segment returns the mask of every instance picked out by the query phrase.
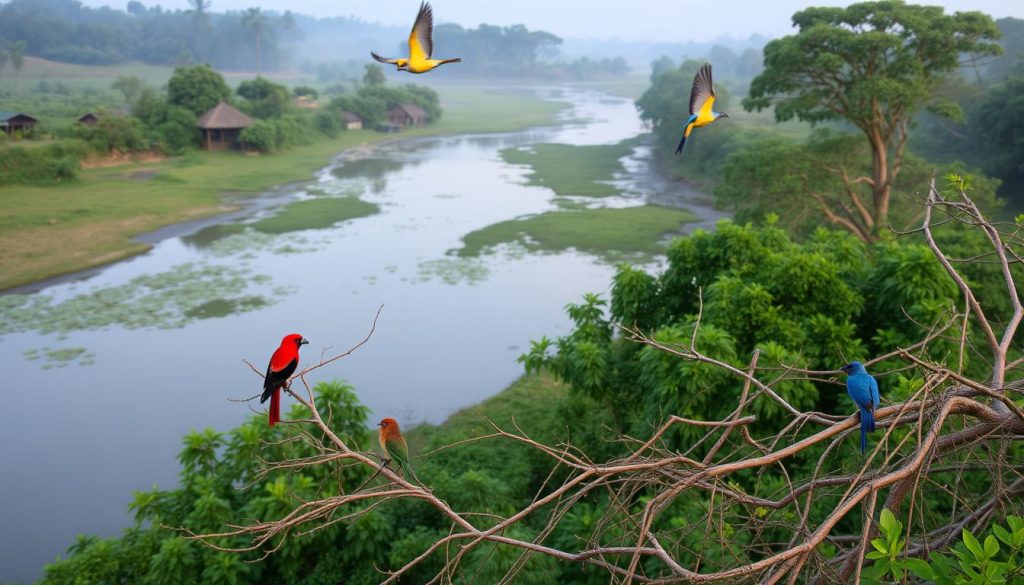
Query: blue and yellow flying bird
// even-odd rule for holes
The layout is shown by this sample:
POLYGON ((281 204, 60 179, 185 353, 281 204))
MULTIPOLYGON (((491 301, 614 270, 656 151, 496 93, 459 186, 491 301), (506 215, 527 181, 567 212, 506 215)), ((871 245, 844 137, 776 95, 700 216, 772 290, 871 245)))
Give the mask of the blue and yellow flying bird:
POLYGON ((862 455, 866 451, 867 443, 867 433, 875 431, 875 423, 874 414, 879 405, 880 399, 878 385, 874 377, 869 374, 861 362, 855 361, 842 367, 841 370, 848 375, 847 382, 848 393, 860 412, 860 442, 862 455))
POLYGON ((675 152, 677 155, 681 153, 687 140, 694 128, 707 126, 719 118, 729 116, 723 112, 715 112, 713 109, 715 94, 712 77, 712 71, 710 63, 705 63, 698 71, 694 78, 689 105, 690 116, 685 124, 682 137, 675 152))

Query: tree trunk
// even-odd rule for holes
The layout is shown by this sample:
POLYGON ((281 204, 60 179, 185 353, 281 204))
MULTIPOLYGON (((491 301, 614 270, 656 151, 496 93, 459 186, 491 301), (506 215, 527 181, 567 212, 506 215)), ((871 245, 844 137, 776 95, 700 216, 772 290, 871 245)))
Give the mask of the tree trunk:
POLYGON ((872 187, 874 214, 874 222, 873 231, 877 234, 888 226, 889 202, 891 191, 891 179, 889 175, 887 146, 881 135, 881 132, 876 126, 868 137, 872 149, 873 181, 872 187))

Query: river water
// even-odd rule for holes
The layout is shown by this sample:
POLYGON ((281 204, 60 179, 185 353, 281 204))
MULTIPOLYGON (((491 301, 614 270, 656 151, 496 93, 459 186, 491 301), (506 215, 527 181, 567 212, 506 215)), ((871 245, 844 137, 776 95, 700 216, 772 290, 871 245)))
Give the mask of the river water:
MULTIPOLYGON (((303 365, 313 364, 322 351, 341 352, 365 337, 378 306, 384 305, 373 339, 354 354, 318 371, 315 380, 345 379, 354 385, 362 402, 372 409, 371 420, 390 415, 406 425, 422 421, 439 422, 452 412, 498 392, 523 372, 516 360, 534 338, 564 334, 570 326, 563 307, 588 292, 607 293, 614 270, 611 261, 576 252, 533 254, 509 245, 474 259, 455 256, 463 235, 493 223, 558 208, 551 190, 524 185, 528 168, 503 163, 500 149, 542 142, 612 144, 644 132, 632 102, 594 92, 559 90, 548 95, 572 103, 561 126, 511 133, 402 140, 346 151, 307 184, 277 188, 243 204, 247 211, 229 217, 166 229, 147 237, 158 242, 149 253, 29 293, 0 296, 0 361, 5 369, 0 452, 0 581, 33 579, 81 533, 114 536, 132 521, 126 510, 133 490, 175 486, 182 435, 195 428, 231 429, 252 413, 248 405, 227 400, 257 394, 261 381, 242 363, 245 358, 262 367, 283 335, 298 331, 312 342, 303 348, 303 365), (260 220, 293 200, 354 194, 380 207, 380 212, 323 229, 267 234, 231 226, 260 220)), ((641 145, 624 161, 623 196, 601 199, 601 205, 628 206, 648 202, 687 206, 711 223, 721 215, 692 202, 699 195, 658 178, 651 169, 649 148, 641 145)))

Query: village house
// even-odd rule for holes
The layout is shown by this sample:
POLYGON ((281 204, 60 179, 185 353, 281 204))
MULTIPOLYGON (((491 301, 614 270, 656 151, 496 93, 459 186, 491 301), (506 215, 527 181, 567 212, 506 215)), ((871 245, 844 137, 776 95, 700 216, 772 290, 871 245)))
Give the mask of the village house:
POLYGON ((207 150, 221 150, 239 147, 239 135, 243 129, 251 125, 254 121, 250 117, 224 102, 220 102, 200 117, 196 124, 203 132, 203 148, 207 150))
POLYGON ((99 121, 99 117, 95 114, 91 112, 89 112, 77 118, 77 123, 81 124, 85 126, 92 127, 96 125, 99 121))
POLYGON ((422 108, 415 104, 407 103, 393 105, 388 111, 388 123, 398 126, 419 126, 423 124, 427 121, 427 114, 422 108))
POLYGON ((347 130, 357 130, 363 128, 363 121, 361 117, 353 113, 347 112, 342 112, 341 117, 343 126, 347 130))
POLYGON ((0 130, 9 135, 13 135, 16 133, 24 134, 32 130, 38 122, 37 119, 26 114, 15 112, 0 112, 0 130))

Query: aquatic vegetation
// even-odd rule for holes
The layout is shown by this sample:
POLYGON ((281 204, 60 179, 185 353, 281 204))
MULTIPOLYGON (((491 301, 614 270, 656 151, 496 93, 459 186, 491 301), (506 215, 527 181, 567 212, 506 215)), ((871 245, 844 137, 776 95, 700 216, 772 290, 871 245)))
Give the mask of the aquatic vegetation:
POLYGON ((437 279, 449 285, 455 285, 462 284, 475 285, 484 281, 489 277, 491 270, 483 260, 472 258, 444 258, 435 260, 420 262, 418 266, 419 271, 417 282, 426 282, 437 279))
MULTIPOLYGON (((157 274, 137 276, 122 285, 96 289, 58 301, 48 293, 0 296, 0 335, 33 330, 45 334, 64 334, 74 331, 95 330, 118 325, 127 329, 181 327, 196 319, 234 314, 254 310, 274 303, 270 297, 251 293, 250 287, 268 284, 269 276, 253 275, 245 268, 187 263, 157 274)), ((279 296, 275 288, 270 295, 279 296)))
POLYGON ((529 165, 532 171, 528 178, 527 185, 547 187, 559 195, 605 197, 621 194, 618 186, 608 183, 625 170, 620 160, 631 153, 636 143, 634 138, 616 144, 604 145, 536 144, 531 146, 504 149, 499 153, 507 163, 529 165))
POLYGON ((557 252, 574 249, 596 255, 606 260, 617 261, 631 255, 648 256, 663 252, 666 246, 665 235, 678 232, 685 223, 696 221, 697 217, 691 212, 679 209, 647 205, 643 206, 617 209, 605 208, 548 212, 524 218, 500 222, 470 233, 463 237, 464 247, 455 252, 462 257, 477 256, 501 243, 518 242, 530 252, 557 252))
POLYGON ((372 215, 379 212, 380 208, 375 204, 366 202, 356 197, 332 197, 296 201, 287 205, 279 213, 248 225, 253 229, 266 234, 280 234, 311 229, 322 229, 330 227, 341 221, 372 215))
POLYGON ((73 347, 57 349, 53 349, 46 347, 40 349, 32 348, 24 351, 23 355, 26 359, 31 361, 44 360, 41 366, 42 369, 51 369, 57 367, 65 367, 74 362, 81 366, 95 365, 95 354, 90 352, 84 347, 73 347))

